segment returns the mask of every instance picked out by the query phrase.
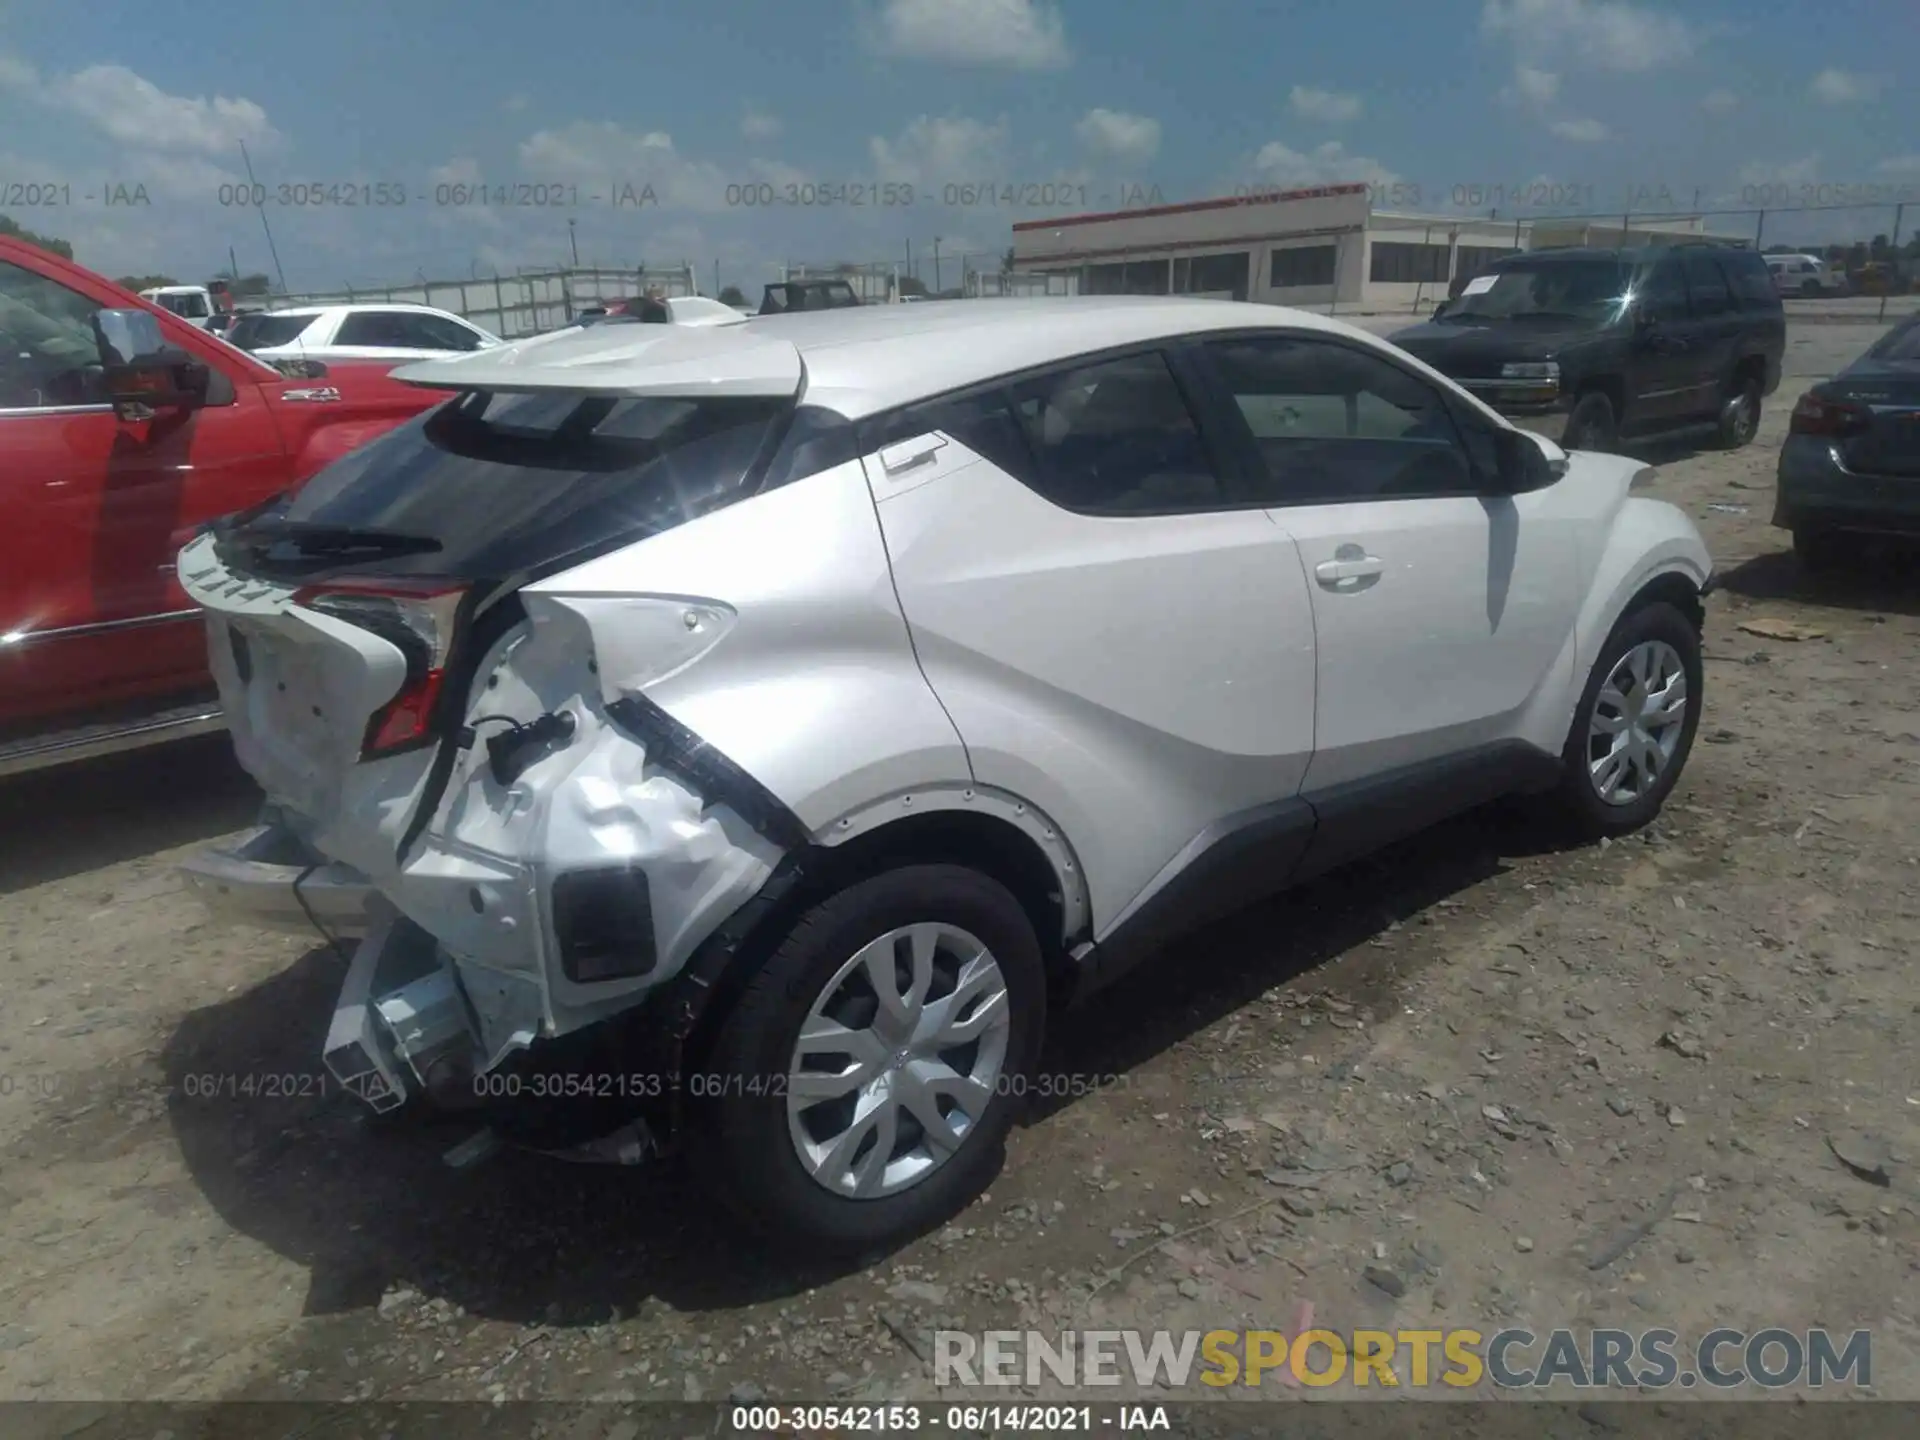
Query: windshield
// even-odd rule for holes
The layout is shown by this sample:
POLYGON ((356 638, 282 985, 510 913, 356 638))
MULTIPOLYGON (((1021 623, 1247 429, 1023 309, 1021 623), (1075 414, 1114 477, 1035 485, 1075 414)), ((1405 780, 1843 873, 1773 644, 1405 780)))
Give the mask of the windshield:
POLYGON ((1611 323, 1622 314, 1633 268, 1623 261, 1601 259, 1590 261, 1550 261, 1505 265, 1473 279, 1439 319, 1441 323, 1475 320, 1494 321, 1548 319, 1595 327, 1611 323))
POLYGON ((311 316, 256 314, 240 317, 234 324, 228 338, 237 347, 248 351, 285 345, 297 339, 318 317, 311 316))
POLYGON ((280 504, 244 518, 229 534, 257 569, 304 572, 361 563, 389 575, 498 579, 645 538, 742 498, 762 446, 794 403, 789 399, 599 398, 573 392, 515 395, 475 392, 437 408, 319 471, 280 504))

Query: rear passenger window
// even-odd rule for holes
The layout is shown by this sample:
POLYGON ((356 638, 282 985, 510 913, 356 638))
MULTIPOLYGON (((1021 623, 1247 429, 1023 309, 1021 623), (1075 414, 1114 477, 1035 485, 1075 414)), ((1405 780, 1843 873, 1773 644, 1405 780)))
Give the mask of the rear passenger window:
POLYGON ((855 425, 841 414, 820 407, 803 405, 795 411, 779 447, 769 463, 759 488, 766 490, 807 478, 857 458, 859 454, 855 425))
POLYGON ((869 449, 878 449, 935 431, 1022 480, 1032 484, 1035 461, 1003 391, 993 391, 964 397, 935 401, 913 407, 875 427, 869 437, 869 449))
POLYGON ((1721 257, 1733 293, 1742 308, 1774 308, 1778 302, 1775 273, 1760 257, 1749 252, 1734 252, 1721 257))
POLYGON ((1222 504, 1223 490, 1196 423, 1164 355, 1154 352, 1050 374, 1018 385, 1012 398, 1034 460, 1023 479, 1044 497, 1063 508, 1094 515, 1147 515, 1209 509, 1222 504))
POLYGON ((1733 309, 1733 301, 1716 257, 1708 254, 1689 254, 1684 261, 1684 271, 1694 313, 1697 317, 1709 318, 1724 315, 1733 309))

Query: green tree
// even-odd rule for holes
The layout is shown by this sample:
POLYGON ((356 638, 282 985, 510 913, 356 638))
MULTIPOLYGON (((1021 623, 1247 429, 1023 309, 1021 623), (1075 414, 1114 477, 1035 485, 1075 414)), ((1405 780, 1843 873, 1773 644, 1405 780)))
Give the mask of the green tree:
POLYGON ((41 235, 26 229, 6 215, 0 215, 0 236, 16 238, 68 260, 74 258, 70 241, 41 235))
POLYGON ((748 303, 743 291, 736 285, 727 285, 720 292, 718 298, 720 302, 735 307, 742 306, 748 303))
POLYGON ((150 275, 126 276, 116 277, 115 283, 126 289, 137 292, 150 288, 180 284, 174 277, 162 274, 150 275))
POLYGON ((913 276, 906 275, 899 277, 898 288, 899 293, 904 296, 925 296, 928 292, 928 288, 924 282, 913 276))

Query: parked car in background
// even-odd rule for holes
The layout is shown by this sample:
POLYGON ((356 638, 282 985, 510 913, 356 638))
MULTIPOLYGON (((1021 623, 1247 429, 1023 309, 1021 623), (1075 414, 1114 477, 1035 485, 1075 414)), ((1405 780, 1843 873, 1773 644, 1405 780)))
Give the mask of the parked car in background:
POLYGON ((257 505, 440 398, 388 378, 388 365, 342 364, 298 382, 100 276, 33 245, 0 236, 0 775, 219 727, 200 612, 179 588, 173 565, 182 538, 217 515, 257 505), (109 352, 110 334, 131 335, 129 316, 153 326, 146 353, 109 352))
POLYGON ((848 281, 841 279, 806 279, 772 283, 765 287, 759 313, 763 315, 818 310, 856 307, 863 303, 848 281))
MULTIPOLYGON (((1232 302, 1105 297, 796 314, 709 328, 608 323, 400 374, 453 399, 267 505, 222 523, 181 552, 179 573, 203 608, 238 755, 279 808, 274 824, 187 867, 215 905, 298 924, 317 893, 361 934, 322 1053, 334 1076, 377 1109, 523 1093, 611 1100, 639 1149, 679 1139, 715 1197, 803 1253, 884 1248, 941 1221, 989 1182, 1056 1005, 1091 994, 1186 931, 1454 812, 1517 790, 1549 794, 1581 833, 1620 836, 1655 817, 1685 766, 1701 707, 1700 599, 1712 562, 1684 512, 1631 492, 1644 467, 1521 432, 1439 373, 1356 328, 1302 311, 1232 302)), ((564 1100, 539 1111, 544 1144, 609 1107, 564 1100)))
POLYGON ((1778 462, 1773 525, 1791 530, 1795 551, 1812 570, 1834 569, 1856 560, 1862 539, 1873 535, 1920 539, 1920 316, 1911 316, 1896 325, 1855 361, 1833 377, 1814 385, 1797 403, 1778 462))
POLYGON ((230 340, 230 333, 235 324, 242 318, 249 315, 264 313, 260 306, 219 311, 209 319, 205 327, 209 332, 230 340))
POLYGON ((1785 344, 1784 308, 1760 257, 1750 250, 1708 242, 1632 249, 1572 248, 1520 253, 1495 261, 1428 322, 1394 333, 1391 341, 1453 378, 1496 408, 1572 448, 1607 450, 1625 442, 1709 430, 1728 448, 1748 444, 1758 428, 1763 399, 1778 387, 1785 344))
POLYGON ((141 297, 203 329, 211 329, 211 322, 221 312, 208 287, 176 285, 150 288, 140 291, 141 297))
POLYGON ((1763 257, 1777 291, 1784 296, 1812 297, 1845 294, 1849 287, 1845 270, 1810 254, 1770 254, 1763 257))
POLYGON ((432 307, 398 304, 354 304, 280 309, 245 317, 234 325, 227 337, 231 343, 265 360, 308 359, 329 362, 348 360, 384 361, 393 364, 465 354, 502 344, 499 338, 459 316, 432 307))

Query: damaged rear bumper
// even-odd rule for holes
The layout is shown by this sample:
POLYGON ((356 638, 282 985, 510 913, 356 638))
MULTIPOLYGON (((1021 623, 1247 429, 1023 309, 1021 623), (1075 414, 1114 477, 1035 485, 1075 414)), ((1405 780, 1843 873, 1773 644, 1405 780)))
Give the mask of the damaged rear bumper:
POLYGON ((209 848, 192 857, 180 867, 192 890, 222 919, 297 935, 357 938, 368 928, 368 905, 375 893, 370 880, 353 868, 316 854, 283 824, 270 823, 254 829, 233 845, 209 848))

